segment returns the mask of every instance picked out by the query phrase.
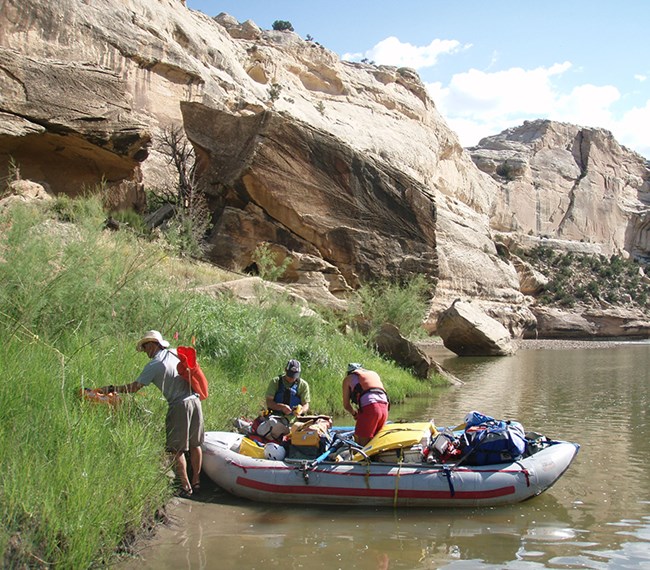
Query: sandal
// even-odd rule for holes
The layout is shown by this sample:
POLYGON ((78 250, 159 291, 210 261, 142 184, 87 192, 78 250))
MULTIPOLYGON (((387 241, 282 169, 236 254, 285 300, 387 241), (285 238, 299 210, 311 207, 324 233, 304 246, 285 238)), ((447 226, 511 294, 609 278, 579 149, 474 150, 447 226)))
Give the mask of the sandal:
POLYGON ((192 489, 187 490, 183 489, 181 489, 177 492, 177 496, 188 499, 192 497, 193 493, 192 489))
POLYGON ((200 483, 196 483, 192 485, 192 492, 194 493, 198 493, 202 490, 201 489, 200 483))

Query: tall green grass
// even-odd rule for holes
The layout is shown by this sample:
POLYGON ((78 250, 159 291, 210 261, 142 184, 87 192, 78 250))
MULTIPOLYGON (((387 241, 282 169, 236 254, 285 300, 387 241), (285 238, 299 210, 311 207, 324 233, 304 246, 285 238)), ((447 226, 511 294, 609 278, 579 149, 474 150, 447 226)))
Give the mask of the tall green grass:
POLYGON ((405 282, 382 280, 376 282, 363 284, 358 291, 357 298, 358 311, 366 322, 370 330, 369 334, 373 336, 378 333, 383 323, 390 323, 398 327, 405 337, 422 338, 425 334, 422 323, 426 316, 431 295, 431 286, 423 275, 418 275, 405 282))
POLYGON ((159 414, 164 412, 160 401, 129 400, 121 411, 113 411, 105 407, 85 404, 76 397, 76 389, 97 370, 98 358, 108 348, 104 342, 99 354, 87 347, 68 360, 39 340, 13 335, 3 341, 0 362, 0 376, 5 380, 0 387, 0 463, 3 467, 3 476, 0 481, 0 541, 5 567, 38 566, 40 560, 58 567, 83 568, 110 557, 118 544, 135 531, 171 496, 162 455, 164 441, 159 414), (155 413, 145 413, 143 408, 151 408, 155 413))
POLYGON ((0 419, 0 557, 5 567, 51 565, 62 568, 84 568, 109 561, 120 544, 139 530, 166 502, 173 492, 164 450, 164 416, 167 405, 157 389, 149 388, 125 397, 118 410, 81 401, 77 393, 83 388, 134 381, 148 358, 133 348, 144 330, 156 328, 175 344, 196 344, 202 366, 210 382, 211 397, 203 403, 207 430, 229 429, 234 416, 254 416, 261 409, 268 380, 282 371, 288 358, 299 358, 312 389, 312 411, 331 414, 342 413, 340 388, 347 361, 359 361, 381 373, 393 401, 431 391, 431 383, 422 383, 365 348, 364 338, 339 334, 334 326, 320 319, 299 317, 299 310, 283 299, 261 299, 258 304, 244 305, 225 297, 210 297, 195 291, 195 286, 222 279, 224 274, 177 260, 163 244, 145 241, 130 233, 103 231, 104 214, 98 199, 88 198, 79 201, 59 200, 49 207, 19 206, 0 214, 0 419))

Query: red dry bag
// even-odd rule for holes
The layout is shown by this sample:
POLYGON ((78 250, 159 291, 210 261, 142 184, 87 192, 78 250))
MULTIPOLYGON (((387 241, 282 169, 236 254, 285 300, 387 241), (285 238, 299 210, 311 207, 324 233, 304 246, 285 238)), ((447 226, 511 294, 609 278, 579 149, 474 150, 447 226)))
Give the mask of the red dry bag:
POLYGON ((208 382, 196 359, 196 350, 192 347, 179 346, 177 349, 177 354, 180 361, 176 368, 178 372, 190 385, 193 391, 199 396, 200 400, 205 400, 208 396, 208 382))

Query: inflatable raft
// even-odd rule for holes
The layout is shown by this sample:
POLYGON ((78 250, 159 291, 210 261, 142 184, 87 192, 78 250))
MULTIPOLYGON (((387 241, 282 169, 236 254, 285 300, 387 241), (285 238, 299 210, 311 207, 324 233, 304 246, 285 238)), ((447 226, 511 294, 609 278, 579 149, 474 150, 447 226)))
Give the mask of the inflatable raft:
POLYGON ((567 470, 578 453, 579 444, 543 439, 543 443, 531 444, 524 455, 516 460, 489 465, 469 465, 462 459, 441 463, 426 457, 413 447, 414 441, 430 439, 428 424, 393 424, 383 439, 378 436, 363 450, 351 449, 343 453, 332 443, 332 451, 323 453, 314 459, 297 459, 288 457, 280 461, 264 458, 263 454, 251 453, 249 439, 240 433, 208 432, 203 447, 203 470, 216 484, 234 495, 255 501, 274 503, 416 507, 479 507, 512 504, 535 497, 550 488, 567 470), (402 441, 402 446, 395 452, 395 440, 402 441))

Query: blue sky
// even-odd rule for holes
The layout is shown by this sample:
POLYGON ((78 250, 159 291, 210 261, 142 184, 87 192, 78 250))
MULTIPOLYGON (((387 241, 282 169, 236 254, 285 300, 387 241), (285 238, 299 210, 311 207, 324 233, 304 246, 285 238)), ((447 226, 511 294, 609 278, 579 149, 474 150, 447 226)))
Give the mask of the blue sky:
POLYGON ((490 2, 483 0, 329 0, 323 3, 312 0, 187 0, 188 7, 214 16, 224 11, 242 22, 249 19, 264 29, 270 29, 274 20, 289 20, 301 38, 308 35, 343 58, 356 61, 365 58, 376 63, 411 67, 416 69, 441 113, 466 146, 475 145, 481 138, 533 119, 544 118, 611 130, 618 142, 650 158, 650 0, 494 0, 490 2))

